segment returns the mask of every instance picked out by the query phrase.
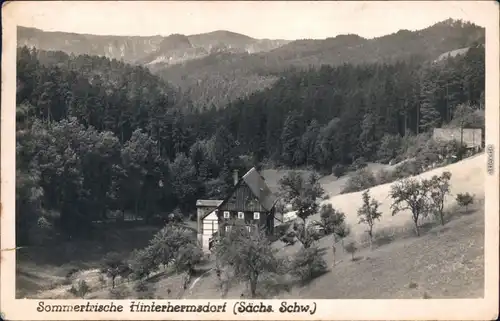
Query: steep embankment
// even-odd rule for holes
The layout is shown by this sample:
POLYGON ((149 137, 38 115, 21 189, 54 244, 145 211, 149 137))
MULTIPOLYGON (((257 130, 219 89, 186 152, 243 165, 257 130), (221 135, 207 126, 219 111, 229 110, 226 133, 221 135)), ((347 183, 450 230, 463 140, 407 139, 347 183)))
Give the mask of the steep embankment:
MULTIPOLYGON (((484 199, 484 173, 485 155, 481 154, 454 164, 432 170, 417 176, 418 179, 427 179, 435 175, 439 175, 445 171, 449 171, 452 175, 450 181, 452 197, 447 197, 446 207, 454 202, 454 196, 458 193, 468 192, 476 195, 476 199, 484 199)), ((383 228, 389 226, 401 226, 408 223, 410 219, 410 214, 405 212, 400 213, 395 216, 391 216, 390 206, 392 201, 389 195, 392 183, 377 186, 370 189, 370 195, 381 203, 379 209, 384 213, 379 223, 377 222, 378 228, 383 228)), ((324 202, 326 204, 331 203, 333 207, 342 211, 346 214, 347 223, 351 224, 353 232, 359 233, 364 227, 357 225, 357 209, 361 206, 362 202, 361 195, 363 191, 360 192, 340 195, 334 197, 324 202)), ((319 220, 319 215, 315 215, 310 218, 313 220, 319 220)), ((332 190, 326 190, 327 193, 332 193, 332 190)))

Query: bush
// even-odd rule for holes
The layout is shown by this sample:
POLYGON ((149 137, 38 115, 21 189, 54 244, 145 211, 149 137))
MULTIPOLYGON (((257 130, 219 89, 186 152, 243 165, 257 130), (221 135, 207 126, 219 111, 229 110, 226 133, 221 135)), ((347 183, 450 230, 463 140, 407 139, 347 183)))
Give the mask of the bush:
POLYGON ((381 169, 377 174, 377 179, 376 177, 377 183, 377 185, 385 184, 393 182, 395 179, 395 178, 392 172, 384 169, 381 169))
POLYGON ((178 272, 179 271, 188 271, 188 273, 192 274, 194 267, 202 261, 203 257, 203 252, 201 248, 196 244, 191 243, 179 248, 177 255, 174 261, 174 264, 178 272))
POLYGON ((155 285, 154 283, 149 283, 149 284, 141 280, 134 285, 134 291, 137 293, 138 299, 154 299, 155 285))
POLYGON ((377 183, 376 179, 372 171, 368 170, 366 167, 362 169, 357 171, 348 179, 344 188, 341 193, 343 194, 356 192, 375 186, 377 183))
POLYGON ((416 135, 408 134, 403 137, 402 140, 401 154, 403 154, 405 159, 417 157, 425 147, 428 142, 432 139, 432 133, 427 132, 416 135))
POLYGON ((312 246, 308 248, 301 248, 297 253, 293 259, 291 263, 290 272, 293 276, 297 277, 302 283, 306 283, 321 275, 327 271, 327 265, 323 257, 325 250, 319 248, 315 246, 312 246))
POLYGON ((343 223, 345 219, 345 214, 342 212, 337 210, 330 204, 324 204, 320 209, 320 216, 321 220, 318 224, 322 227, 325 234, 328 235, 334 233, 336 227, 343 223))
POLYGON ((296 235, 295 231, 291 230, 292 231, 288 231, 284 236, 283 235, 280 239, 285 245, 290 246, 295 244, 296 240, 296 235))
POLYGON ((358 158, 353 162, 349 168, 351 170, 352 170, 356 171, 364 168, 367 167, 367 163, 365 159, 363 157, 359 157, 361 158, 358 158))
POLYGON ((380 141, 380 146, 377 152, 377 159, 382 163, 386 164, 397 156, 399 151, 401 147, 402 141, 401 136, 397 135, 386 134, 382 138, 381 143, 380 141))
POLYGON ((431 138, 424 146, 417 156, 418 161, 419 160, 423 167, 441 163, 445 160, 453 156, 460 156, 464 148, 460 146, 460 143, 454 140, 450 141, 437 141, 431 138))
POLYGON ((336 240, 340 240, 341 243, 343 247, 344 245, 344 239, 350 234, 351 230, 349 225, 345 223, 345 220, 344 222, 335 228, 334 232, 335 238, 336 240))
POLYGON ((279 225, 275 226, 274 231, 274 236, 276 239, 280 239, 286 235, 289 231, 291 226, 291 222, 286 222, 279 225))
POLYGON ((356 245, 355 241, 351 241, 343 247, 346 252, 351 254, 351 259, 354 260, 355 258, 354 256, 357 250, 358 250, 357 243, 356 245))
POLYGON ((140 250, 135 250, 132 254, 131 265, 132 273, 136 279, 142 279, 149 276, 153 272, 159 267, 155 262, 154 254, 151 248, 147 246, 147 248, 140 250))
POLYGON ((184 219, 184 216, 182 212, 179 208, 175 208, 173 212, 168 215, 168 222, 173 223, 182 223, 184 219))
POLYGON ((90 288, 86 282, 85 280, 80 280, 77 285, 77 286, 74 285, 67 291, 74 295, 83 299, 87 293, 88 294, 90 292, 90 288))
POLYGON ((460 207, 465 207, 466 212, 468 210, 468 206, 474 203, 474 195, 472 195, 468 193, 460 193, 456 195, 456 200, 460 207))
POLYGON ((422 166, 420 160, 409 160, 399 165, 394 169, 393 176, 396 180, 399 179, 405 178, 418 175, 423 172, 422 171, 422 166))

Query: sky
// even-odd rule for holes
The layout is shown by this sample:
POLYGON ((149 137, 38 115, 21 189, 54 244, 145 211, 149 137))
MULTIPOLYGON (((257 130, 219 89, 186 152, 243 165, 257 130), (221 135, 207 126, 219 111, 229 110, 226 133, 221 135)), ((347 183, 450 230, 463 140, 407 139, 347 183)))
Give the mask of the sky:
POLYGON ((190 35, 218 30, 226 30, 243 34, 256 38, 285 39, 322 39, 342 34, 357 34, 366 38, 372 38, 396 32, 401 29, 416 30, 422 29, 449 18, 467 20, 479 25, 489 11, 498 9, 494 1, 350 1, 343 2, 329 1, 176 1, 167 2, 153 1, 87 1, 14 1, 3 7, 3 14, 13 15, 18 25, 37 28, 48 31, 58 31, 104 35, 138 35, 142 36, 178 34, 190 35))

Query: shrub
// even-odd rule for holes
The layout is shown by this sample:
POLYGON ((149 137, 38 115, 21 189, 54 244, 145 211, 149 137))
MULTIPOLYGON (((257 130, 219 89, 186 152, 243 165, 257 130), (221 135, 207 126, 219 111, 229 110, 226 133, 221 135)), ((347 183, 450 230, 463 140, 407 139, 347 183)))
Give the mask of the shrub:
POLYGON ((354 256, 356 252, 358 249, 356 243, 356 242, 351 240, 349 243, 344 246, 344 249, 346 252, 351 254, 351 258, 354 262, 355 257, 354 256))
POLYGON ((337 210, 330 204, 326 204, 321 206, 320 211, 320 219, 322 219, 318 223, 323 229, 325 234, 328 235, 334 233, 335 228, 344 222, 345 218, 345 214, 342 212, 337 210))
POLYGON ((149 276, 153 272, 157 269, 158 265, 155 263, 155 259, 154 254, 150 246, 146 248, 141 250, 135 250, 132 254, 131 265, 132 273, 136 279, 142 279, 149 276))
POLYGON ((284 236, 283 235, 280 239, 285 245, 290 246, 295 244, 296 240, 296 236, 295 231, 291 230, 292 231, 288 231, 284 236))
POLYGON ((291 286, 289 281, 287 275, 274 273, 264 273, 259 283, 259 297, 266 299, 271 299, 277 296, 283 292, 290 292, 291 286))
POLYGON ((177 255, 174 261, 175 266, 178 271, 186 271, 190 274, 192 274, 195 266, 200 263, 203 258, 203 252, 201 248, 196 244, 192 243, 189 243, 184 246, 180 247, 177 253, 177 255))
POLYGON ((400 179, 418 175, 422 172, 422 168, 421 161, 416 159, 414 160, 409 160, 399 165, 394 169, 393 176, 396 179, 400 179))
POLYGON ((134 291, 137 293, 138 299, 154 299, 155 285, 154 283, 147 283, 141 280, 134 285, 134 291))
POLYGON ((286 235, 289 231, 291 226, 291 222, 286 222, 275 226, 274 230, 274 234, 276 239, 280 239, 286 235))
POLYGON ((379 148, 377 152, 377 159, 382 163, 388 163, 392 159, 396 157, 401 147, 402 141, 401 136, 397 135, 386 134, 382 137, 379 148))
POLYGON ((469 206, 474 203, 474 195, 472 195, 468 193, 460 193, 456 195, 456 200, 460 207, 465 207, 466 212, 468 210, 468 206, 469 206))
POLYGON ((295 238, 295 240, 300 242, 304 248, 310 247, 313 243, 321 238, 324 234, 323 229, 319 226, 317 221, 314 221, 306 225, 302 222, 295 221, 293 227, 293 231, 295 238))
POLYGON ((412 158, 418 156, 425 147, 428 142, 432 139, 432 133, 428 132, 416 135, 408 134, 403 137, 402 142, 401 153, 404 154, 404 158, 409 159, 407 158, 412 158))
POLYGON ((142 280, 139 280, 134 286, 134 290, 137 292, 146 292, 149 288, 147 283, 142 280))
POLYGON ((308 248, 301 248, 297 253, 292 260, 290 269, 290 273, 294 276, 298 278, 302 283, 306 283, 326 272, 327 268, 327 265, 323 257, 325 250, 319 248, 315 246, 312 246, 308 248))
POLYGON ((168 215, 168 222, 175 223, 182 223, 184 219, 184 216, 182 212, 179 208, 175 208, 173 212, 168 215))
POLYGON ((77 285, 77 286, 74 285, 67 291, 74 295, 83 299, 87 293, 88 294, 90 292, 90 288, 86 282, 85 280, 80 280, 77 285))
POLYGON ((377 174, 377 179, 376 177, 377 185, 386 184, 394 181, 395 179, 395 178, 392 172, 384 169, 381 169, 377 174))
POLYGON ((343 194, 356 192, 375 186, 377 182, 375 177, 372 171, 371 171, 366 168, 357 171, 348 179, 344 188, 341 193, 343 194))
POLYGON ((367 167, 367 163, 365 159, 363 157, 359 157, 361 158, 358 158, 351 164, 350 169, 356 171, 364 168, 367 167))

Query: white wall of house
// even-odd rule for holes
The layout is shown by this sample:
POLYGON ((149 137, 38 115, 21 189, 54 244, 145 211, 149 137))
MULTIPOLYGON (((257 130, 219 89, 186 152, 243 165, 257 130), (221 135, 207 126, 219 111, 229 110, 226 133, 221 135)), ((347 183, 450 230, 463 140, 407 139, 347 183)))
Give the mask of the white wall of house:
POLYGON ((212 211, 208 216, 203 219, 203 231, 201 237, 202 235, 202 247, 205 252, 209 252, 209 241, 213 234, 214 233, 218 231, 218 219, 215 211, 212 211))

